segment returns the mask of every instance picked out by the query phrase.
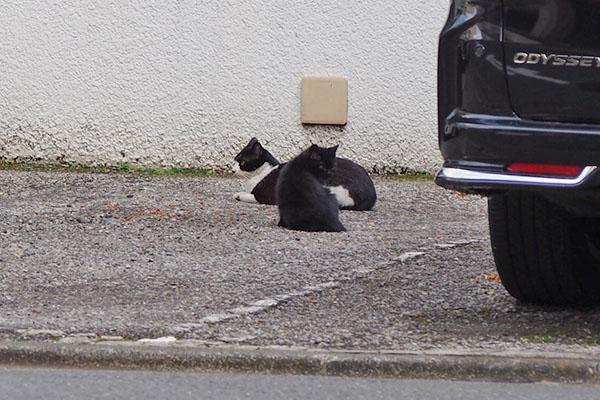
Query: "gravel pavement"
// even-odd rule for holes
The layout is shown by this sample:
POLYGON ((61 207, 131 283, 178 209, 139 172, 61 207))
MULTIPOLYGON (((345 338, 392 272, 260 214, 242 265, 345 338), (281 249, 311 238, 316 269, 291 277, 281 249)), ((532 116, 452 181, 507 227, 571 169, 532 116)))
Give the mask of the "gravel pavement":
POLYGON ((441 349, 533 350, 577 352, 600 355, 600 308, 572 309, 545 308, 518 304, 489 274, 495 273, 487 229, 486 200, 475 196, 465 196, 436 187, 431 180, 374 179, 379 201, 371 212, 341 211, 340 218, 348 231, 341 233, 304 233, 277 228, 277 207, 236 202, 233 197, 244 181, 228 176, 157 176, 129 173, 94 173, 0 170, 0 337, 14 339, 90 339, 120 337, 131 340, 172 335, 176 338, 256 345, 306 346, 319 349, 408 350, 441 349))

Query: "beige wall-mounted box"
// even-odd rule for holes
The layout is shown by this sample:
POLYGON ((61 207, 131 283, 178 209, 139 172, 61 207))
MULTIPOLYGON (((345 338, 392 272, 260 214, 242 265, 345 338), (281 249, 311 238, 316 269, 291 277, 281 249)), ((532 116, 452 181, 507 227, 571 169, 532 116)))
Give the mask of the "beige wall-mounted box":
POLYGON ((347 107, 348 83, 346 78, 332 77, 302 77, 302 94, 301 107, 302 123, 307 124, 320 124, 343 125, 347 124, 347 107))

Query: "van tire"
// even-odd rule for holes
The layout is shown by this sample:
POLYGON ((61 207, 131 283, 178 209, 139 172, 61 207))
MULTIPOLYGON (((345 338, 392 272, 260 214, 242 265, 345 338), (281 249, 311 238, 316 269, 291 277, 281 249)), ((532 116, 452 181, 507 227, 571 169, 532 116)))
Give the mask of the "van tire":
POLYGON ((509 191, 490 197, 488 202, 490 234, 493 254, 498 272, 504 286, 511 295, 522 302, 552 305, 571 306, 592 305, 600 302, 600 227, 600 219, 576 217, 562 207, 551 202, 538 193, 521 191, 509 191))

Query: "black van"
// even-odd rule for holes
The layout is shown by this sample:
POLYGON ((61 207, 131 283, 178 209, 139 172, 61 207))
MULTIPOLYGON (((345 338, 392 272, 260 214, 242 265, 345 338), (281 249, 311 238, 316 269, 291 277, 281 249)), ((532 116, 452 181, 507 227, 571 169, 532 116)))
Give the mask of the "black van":
POLYGON ((438 60, 438 133, 444 164, 436 177, 436 183, 446 188, 489 196, 489 225, 494 258, 502 282, 511 295, 524 302, 560 305, 586 305, 600 303, 600 167, 600 83, 600 0, 452 0, 447 22, 440 36, 438 60))

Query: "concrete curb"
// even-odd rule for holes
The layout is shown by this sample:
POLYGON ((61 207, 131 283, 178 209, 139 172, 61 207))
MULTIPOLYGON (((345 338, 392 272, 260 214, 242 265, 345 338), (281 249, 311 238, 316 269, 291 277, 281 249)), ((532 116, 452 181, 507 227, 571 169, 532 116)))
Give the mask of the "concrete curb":
POLYGON ((146 345, 133 342, 82 344, 64 344, 52 342, 32 342, 22 343, 3 341, 0 345, 0 365, 64 368, 131 369, 163 371, 258 373, 393 378, 471 380, 525 382, 600 383, 599 359, 580 354, 546 353, 490 353, 466 351, 385 352, 353 351, 330 351, 301 348, 290 348, 210 345, 194 343, 179 343, 168 345, 146 345))

